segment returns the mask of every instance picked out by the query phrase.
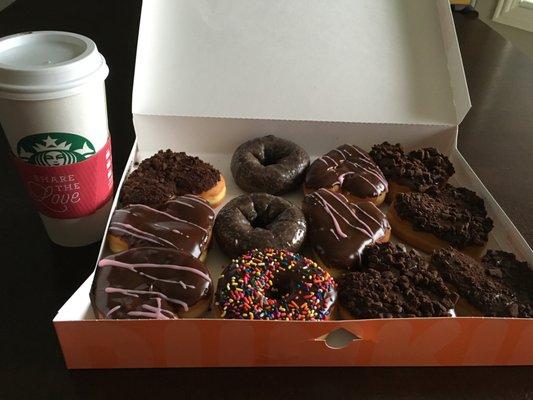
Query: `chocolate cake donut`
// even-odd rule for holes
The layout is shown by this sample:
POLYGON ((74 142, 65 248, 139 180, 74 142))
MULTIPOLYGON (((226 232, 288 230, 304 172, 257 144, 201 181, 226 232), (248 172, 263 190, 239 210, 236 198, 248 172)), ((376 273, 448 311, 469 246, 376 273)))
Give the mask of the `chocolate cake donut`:
POLYGON ((306 217, 308 229, 307 236, 320 264, 336 277, 340 270, 348 270, 355 269, 361 262, 361 255, 366 246, 377 242, 381 243, 389 241, 391 229, 385 216, 372 202, 351 203, 341 193, 333 193, 326 189, 320 189, 304 197, 303 210, 306 217))
POLYGON ((476 258, 480 257, 488 240, 488 235, 493 227, 493 221, 487 215, 483 199, 479 198, 474 192, 462 187, 458 188, 446 183, 442 189, 431 188, 425 193, 402 193, 398 194, 388 210, 387 216, 395 235, 400 239, 413 246, 429 253, 436 249, 445 248, 451 245, 463 252, 476 258))
POLYGON ((215 215, 214 210, 209 206, 208 202, 199 197, 191 195, 185 195, 169 200, 161 207, 157 209, 141 204, 134 204, 115 210, 109 224, 107 239, 111 251, 118 252, 137 247, 152 246, 172 248, 191 255, 196 258, 205 259, 210 241, 215 215))
POLYGON ((231 170, 235 181, 240 188, 247 192, 263 192, 273 194, 281 194, 289 191, 300 185, 304 177, 305 170, 309 165, 310 160, 308 155, 301 147, 290 141, 272 135, 268 135, 245 142, 238 147, 233 155, 231 162, 231 170))
POLYGON ((366 201, 370 201, 377 205, 381 204, 385 199, 388 189, 388 184, 383 174, 379 168, 365 151, 358 147, 353 145, 345 144, 316 159, 310 166, 305 177, 304 188, 304 193, 307 194, 317 189, 324 188, 336 192, 340 192, 348 198, 351 202, 366 201))
POLYGON ((214 230, 215 237, 223 252, 230 257, 238 257, 246 251, 257 248, 262 249, 267 247, 292 251, 298 251, 304 241, 306 230, 306 223, 303 213, 299 208, 283 198, 264 193, 254 193, 247 195, 242 195, 233 199, 224 206, 218 214, 215 221, 214 230))
POLYGON ((473 259, 459 252, 452 248, 436 250, 432 255, 431 262, 438 270, 445 281, 458 292, 461 298, 456 309, 458 316, 480 315, 494 317, 510 317, 533 318, 533 272, 529 269, 528 264, 517 260, 514 254, 501 251, 488 250, 480 262, 473 259))
POLYGON ((428 317, 451 316, 458 298, 457 294, 448 288, 437 271, 433 270, 425 260, 413 250, 407 251, 397 245, 387 243, 368 246, 363 253, 363 262, 360 270, 344 274, 338 281, 338 297, 337 308, 342 319, 402 318, 411 317, 428 317))
POLYGON ((447 157, 434 148, 424 148, 412 151, 406 154, 400 144, 391 144, 387 142, 383 142, 382 144, 374 145, 369 154, 380 168, 387 179, 389 183, 389 190, 388 199, 392 200, 397 193, 415 191, 420 192, 424 192, 431 188, 440 187, 448 181, 455 171, 453 166, 447 157))
POLYGON ((160 206, 168 200, 180 195, 191 194, 197 195, 203 198, 215 207, 223 200, 226 190, 224 178, 216 168, 196 157, 190 156, 183 152, 174 152, 170 150, 161 151, 142 161, 138 167, 128 176, 121 189, 120 198, 121 203, 125 205, 132 204, 142 204, 156 208, 160 206))
POLYGON ((199 259, 172 249, 141 247, 113 255, 99 261, 90 293, 92 306, 96 317, 102 319, 170 319, 188 317, 199 317, 209 309, 213 293, 213 284, 207 268, 199 259))

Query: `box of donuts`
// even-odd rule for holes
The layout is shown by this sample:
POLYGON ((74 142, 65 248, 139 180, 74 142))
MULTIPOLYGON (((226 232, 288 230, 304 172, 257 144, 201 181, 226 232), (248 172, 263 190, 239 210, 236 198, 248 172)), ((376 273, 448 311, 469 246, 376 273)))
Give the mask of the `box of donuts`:
POLYGON ((53 322, 69 369, 256 366, 436 366, 533 364, 533 252, 457 149, 458 126, 471 106, 448 0, 414 1, 367 0, 330 2, 246 0, 208 1, 160 0, 144 2, 140 24, 132 108, 137 139, 115 197, 95 270, 59 311, 53 322))

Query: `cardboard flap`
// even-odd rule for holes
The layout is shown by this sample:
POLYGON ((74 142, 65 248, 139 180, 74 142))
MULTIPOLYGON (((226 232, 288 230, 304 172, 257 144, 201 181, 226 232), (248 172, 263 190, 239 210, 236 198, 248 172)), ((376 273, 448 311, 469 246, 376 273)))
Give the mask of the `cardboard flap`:
POLYGON ((152 0, 143 4, 138 46, 133 97, 133 114, 286 120, 456 125, 468 109, 469 101, 453 25, 447 0, 422 1, 416 0, 340 0, 333 2, 322 0, 292 0, 288 2, 274 2, 266 0, 152 0))

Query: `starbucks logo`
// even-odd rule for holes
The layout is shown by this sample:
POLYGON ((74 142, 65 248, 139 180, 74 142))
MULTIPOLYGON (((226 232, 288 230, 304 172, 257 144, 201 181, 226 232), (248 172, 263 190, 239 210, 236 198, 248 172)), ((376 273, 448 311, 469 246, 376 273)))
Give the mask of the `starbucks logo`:
POLYGON ((95 154, 95 149, 91 142, 79 135, 67 133, 42 133, 24 137, 18 142, 17 147, 18 157, 30 164, 44 166, 59 166, 81 162, 95 154))

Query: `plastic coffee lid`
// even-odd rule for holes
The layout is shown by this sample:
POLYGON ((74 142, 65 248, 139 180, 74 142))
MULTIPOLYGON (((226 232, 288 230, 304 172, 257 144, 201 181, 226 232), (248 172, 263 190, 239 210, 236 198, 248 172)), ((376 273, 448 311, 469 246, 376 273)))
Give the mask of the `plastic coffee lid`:
POLYGON ((55 31, 37 31, 22 33, 5 37, 0 39, 0 97, 23 100, 38 100, 58 98, 71 95, 81 90, 83 86, 96 80, 105 80, 109 71, 104 58, 98 51, 94 42, 86 37, 75 33, 55 31))

